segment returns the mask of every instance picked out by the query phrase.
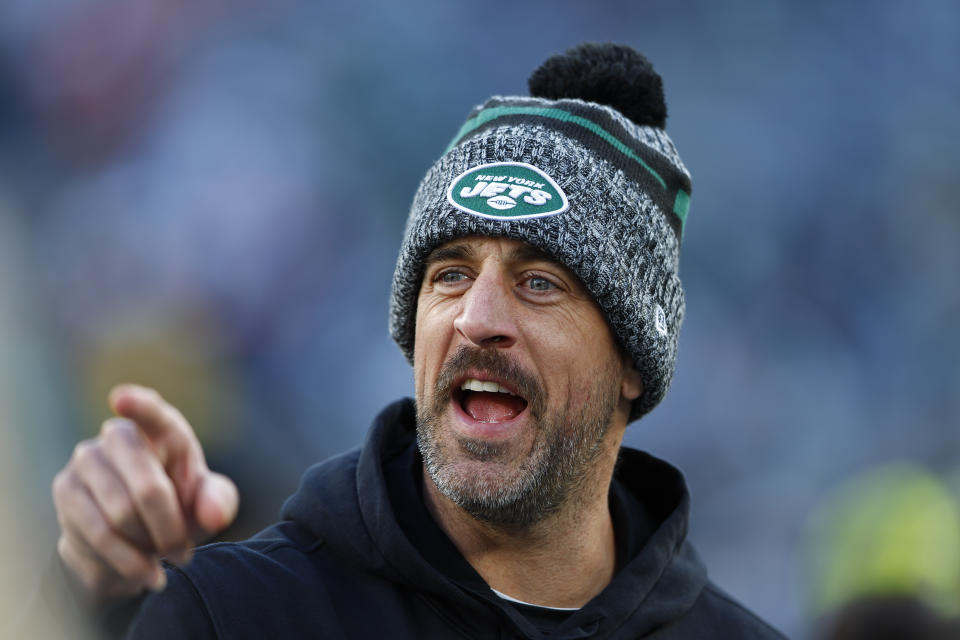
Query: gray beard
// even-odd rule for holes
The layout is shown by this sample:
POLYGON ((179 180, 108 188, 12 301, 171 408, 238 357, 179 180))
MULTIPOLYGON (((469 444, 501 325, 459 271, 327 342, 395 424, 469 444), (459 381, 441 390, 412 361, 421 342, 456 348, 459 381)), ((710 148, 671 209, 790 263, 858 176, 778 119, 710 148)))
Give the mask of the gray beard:
POLYGON ((612 371, 605 371, 598 378, 587 403, 581 408, 577 416, 559 415, 545 416, 543 393, 537 382, 510 362, 503 354, 491 351, 472 351, 463 347, 444 365, 431 402, 417 403, 417 441, 427 472, 441 493, 472 516, 489 524, 511 528, 524 528, 539 522, 565 505, 581 486, 601 451, 619 396, 612 371), (538 437, 533 451, 506 479, 495 473, 465 473, 457 469, 455 462, 464 458, 482 462, 495 462, 506 455, 506 445, 459 438, 442 443, 440 419, 452 397, 451 382, 470 366, 477 366, 493 372, 516 385, 528 402, 528 410, 538 437))

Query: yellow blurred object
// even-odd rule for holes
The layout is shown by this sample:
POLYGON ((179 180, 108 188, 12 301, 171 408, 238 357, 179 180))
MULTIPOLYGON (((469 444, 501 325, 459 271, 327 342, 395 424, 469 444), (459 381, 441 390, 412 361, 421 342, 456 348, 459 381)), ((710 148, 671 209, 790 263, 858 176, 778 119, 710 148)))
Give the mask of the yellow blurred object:
POLYGON ((946 616, 960 614, 960 510, 953 496, 934 475, 920 467, 909 463, 895 463, 861 473, 834 490, 814 513, 805 557, 811 591, 811 600, 816 614, 824 614, 859 598, 874 596, 914 596, 946 616))
POLYGON ((239 406, 236 388, 231 379, 233 371, 225 361, 224 351, 218 338, 217 325, 207 315, 195 310, 166 308, 139 311, 115 320, 101 331, 98 337, 89 339, 79 350, 81 374, 90 414, 87 424, 91 434, 99 429, 100 423, 110 413, 105 400, 109 391, 116 384, 130 382, 152 387, 184 414, 207 449, 215 449, 236 436, 235 432, 227 427, 241 423, 234 414, 239 406))

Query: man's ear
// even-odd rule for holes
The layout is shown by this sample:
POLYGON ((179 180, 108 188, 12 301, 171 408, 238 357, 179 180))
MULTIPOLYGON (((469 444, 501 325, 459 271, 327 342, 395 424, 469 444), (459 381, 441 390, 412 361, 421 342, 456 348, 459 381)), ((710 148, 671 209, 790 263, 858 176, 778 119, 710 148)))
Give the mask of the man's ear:
POLYGON ((634 366, 631 360, 627 356, 624 359, 624 370, 621 386, 621 397, 631 403, 642 395, 644 387, 641 375, 634 366))

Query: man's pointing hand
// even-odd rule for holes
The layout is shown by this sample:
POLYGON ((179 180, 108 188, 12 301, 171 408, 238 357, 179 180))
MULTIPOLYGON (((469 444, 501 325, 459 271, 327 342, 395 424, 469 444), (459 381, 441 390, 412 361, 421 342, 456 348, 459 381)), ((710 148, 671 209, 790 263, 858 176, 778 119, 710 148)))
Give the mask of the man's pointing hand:
POLYGON ((63 562, 97 602, 133 596, 146 589, 162 589, 166 581, 158 558, 165 557, 182 565, 188 561, 194 546, 230 525, 236 514, 239 496, 233 481, 208 469, 200 443, 183 415, 154 390, 134 385, 115 386, 108 399, 116 416, 105 421, 97 438, 78 443, 67 466, 58 473, 53 482, 53 495, 61 531, 57 549, 63 562))

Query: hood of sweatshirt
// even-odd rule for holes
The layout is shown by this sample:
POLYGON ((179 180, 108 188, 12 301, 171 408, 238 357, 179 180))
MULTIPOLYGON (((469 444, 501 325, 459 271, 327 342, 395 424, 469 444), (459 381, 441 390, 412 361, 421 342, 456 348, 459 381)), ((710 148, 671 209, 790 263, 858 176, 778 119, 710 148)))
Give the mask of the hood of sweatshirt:
MULTIPOLYGON (((539 633, 493 595, 484 598, 456 583, 443 570, 428 563, 397 522, 384 472, 385 463, 408 450, 415 438, 415 411, 413 401, 407 398, 390 405, 377 417, 363 447, 312 466, 305 474, 299 489, 283 506, 282 518, 297 522, 346 562, 417 591, 474 629, 480 619, 501 627, 513 625, 512 633, 524 637, 538 637, 539 633)), ((609 585, 583 608, 572 614, 550 637, 564 638, 641 636, 687 614, 707 583, 706 570, 686 538, 690 498, 682 474, 672 466, 645 453, 623 447, 614 480, 637 497, 655 518, 653 533, 635 556, 626 560, 609 585)))

